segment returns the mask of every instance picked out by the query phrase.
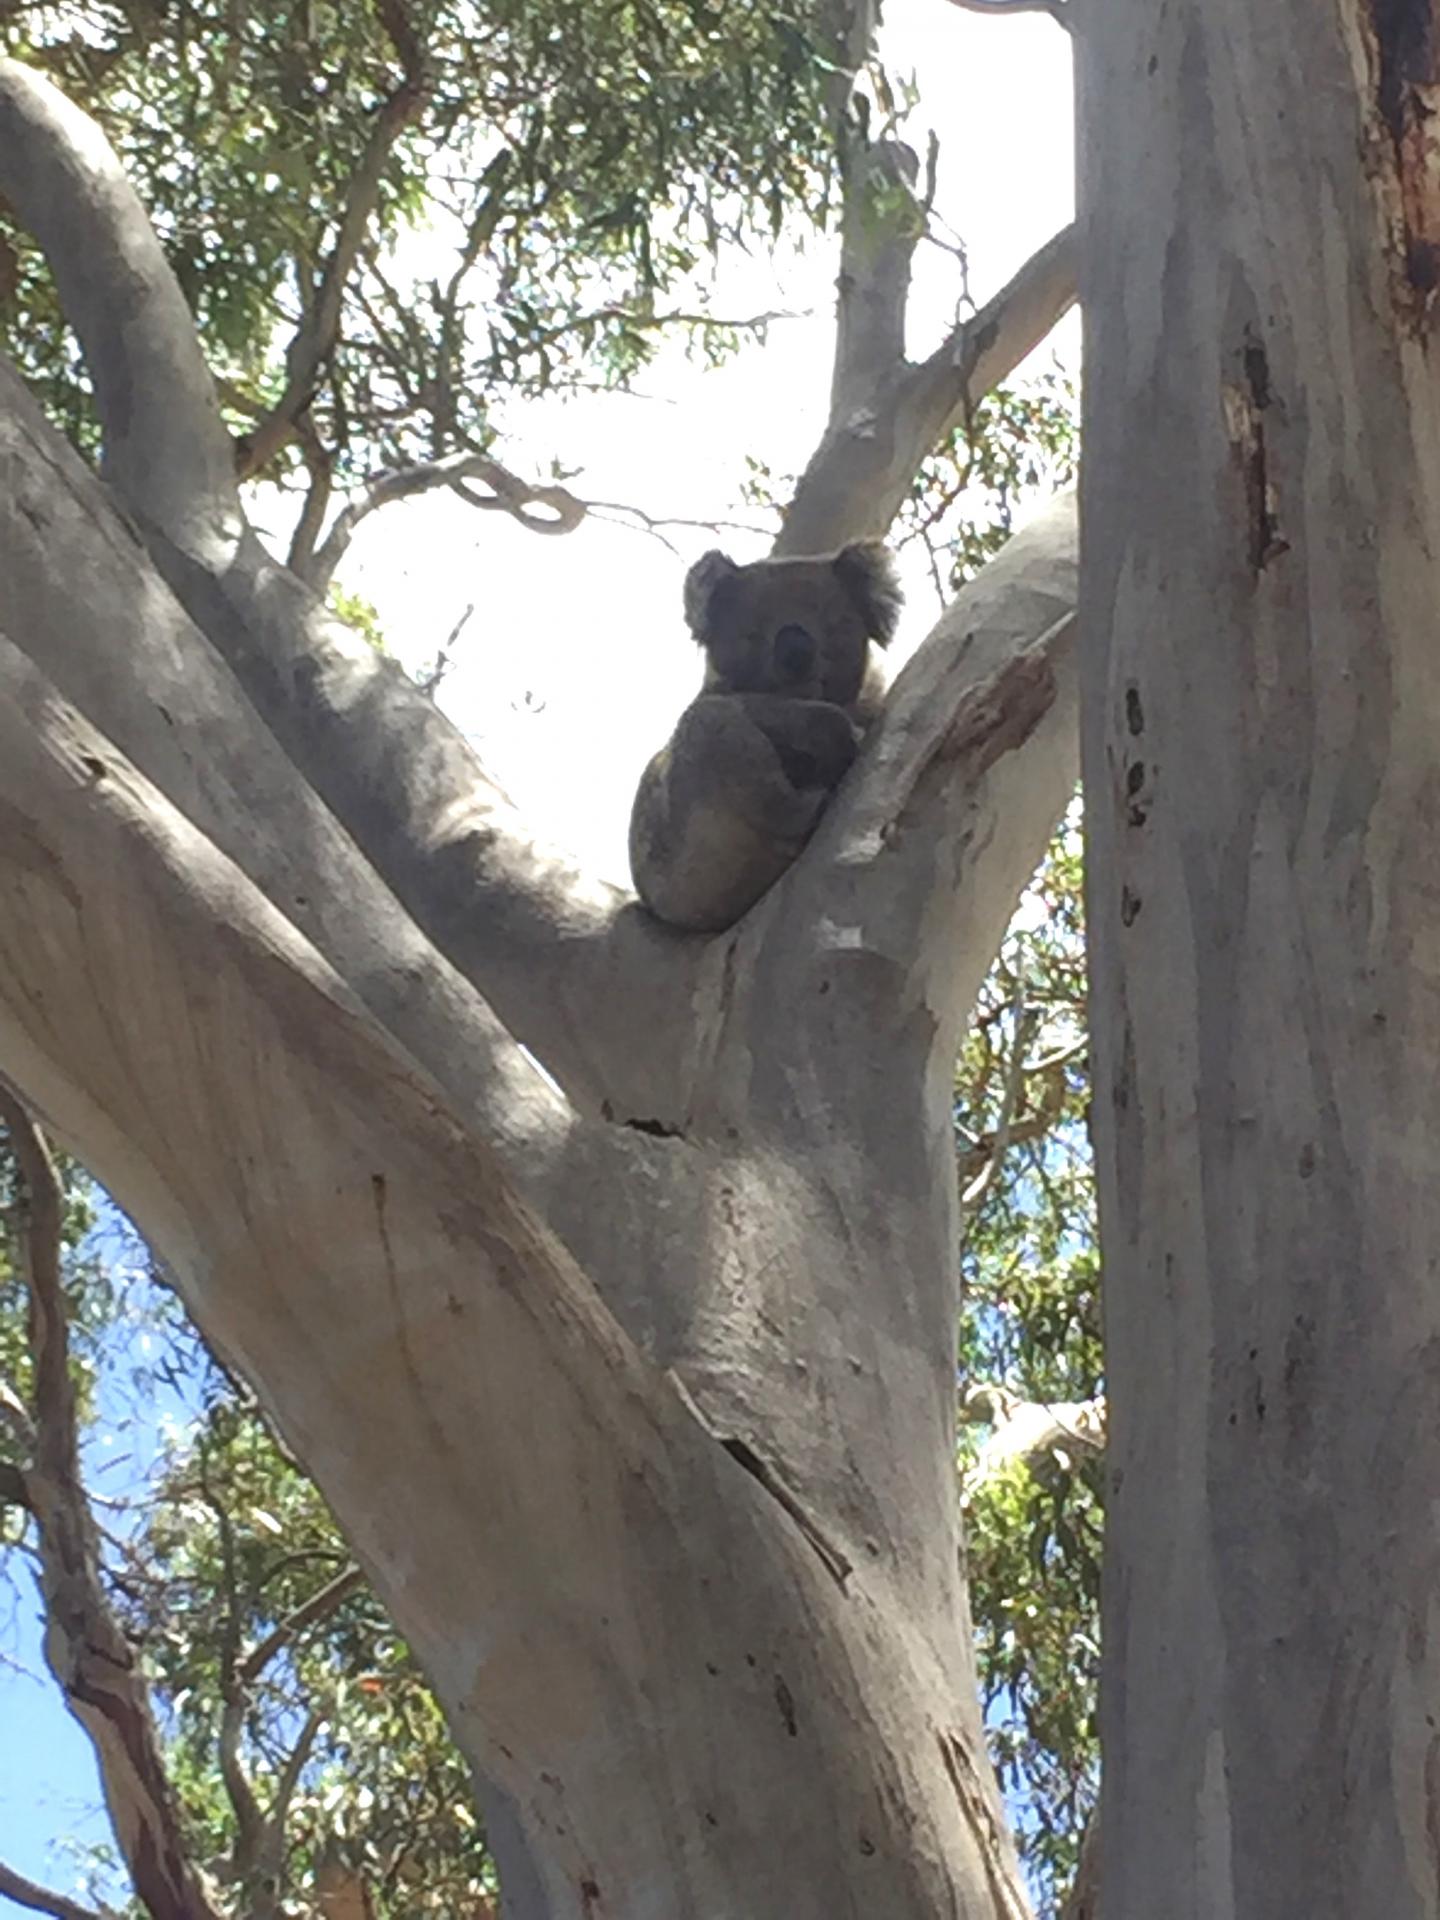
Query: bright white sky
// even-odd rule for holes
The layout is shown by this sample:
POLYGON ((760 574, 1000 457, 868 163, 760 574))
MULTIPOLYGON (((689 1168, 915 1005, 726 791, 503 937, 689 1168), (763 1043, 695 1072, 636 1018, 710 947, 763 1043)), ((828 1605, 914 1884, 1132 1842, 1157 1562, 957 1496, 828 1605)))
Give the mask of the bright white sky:
MULTIPOLYGON (((446 495, 388 507, 361 527, 341 580, 376 603, 391 650, 408 663, 428 663, 468 603, 476 602, 441 702, 478 745, 489 768, 541 829, 614 879, 625 879, 624 829, 637 774, 698 684, 700 662, 679 615, 684 568, 718 537, 707 530, 672 530, 679 557, 647 534, 591 521, 566 538, 534 536, 497 514, 480 514, 446 495)), ((583 471, 569 483, 584 498, 630 502, 656 515, 755 520, 738 501, 748 453, 782 475, 802 468, 823 426, 831 363, 834 242, 797 257, 725 262, 715 288, 716 311, 732 316, 781 309, 810 316, 773 325, 766 348, 744 350, 722 370, 700 372, 676 351, 645 377, 646 398, 588 396, 526 409, 499 453, 516 472, 544 479, 553 458, 583 471)), ((906 134, 921 152, 931 125, 940 136, 939 212, 969 247, 969 294, 980 305, 1073 213, 1072 123, 1069 39, 1043 14, 985 19, 932 0, 890 0, 882 50, 890 71, 915 70, 925 97, 906 134)), ((100 1838, 99 1793, 88 1751, 42 1674, 31 1595, 16 1589, 0 1600, 0 1860, 52 1884, 72 1885, 72 1871, 51 1849, 68 1833, 100 1838)), ((911 354, 928 353, 953 321, 961 288, 954 257, 922 246, 917 261, 911 354)), ((911 604, 897 652, 922 638, 937 609, 923 566, 909 573, 911 604)), ((763 537, 727 533, 720 539, 741 559, 765 550, 763 537)), ((1041 353, 1079 360, 1073 321, 1041 353)), ((0 1917, 22 1912, 0 1895, 0 1917)))
MULTIPOLYGON (((447 494, 391 505, 362 525, 340 580, 376 603, 391 650, 410 665, 429 662, 470 601, 475 601, 440 702, 477 744, 488 767, 539 829, 611 879, 625 880, 624 832, 637 775, 699 683, 698 655, 681 622, 681 585, 688 562, 717 541, 743 560, 765 551, 767 539, 742 532, 666 529, 679 557, 649 533, 592 519, 568 537, 536 536, 496 513, 478 513, 447 494)), ((780 310, 806 316, 772 324, 766 346, 744 348, 720 370, 698 369, 677 346, 645 374, 644 397, 592 395, 524 407, 498 453, 517 474, 544 480, 554 459, 581 472, 568 483, 582 498, 630 503, 654 515, 760 522, 739 498, 748 453, 780 476, 803 468, 824 424, 832 355, 835 242, 827 237, 802 254, 723 261, 715 286, 715 310, 729 317, 780 310)), ((979 306, 1073 213, 1071 72, 1068 36, 1044 14, 985 19, 934 0, 891 0, 882 51, 891 72, 916 72, 924 97, 905 134, 921 153, 932 125, 940 138, 938 212, 968 246, 970 295, 979 306)), ((923 358, 952 325, 962 290, 958 261, 937 246, 917 253, 910 354, 923 358)), ((921 639, 938 609, 918 552, 907 574, 911 605, 895 654, 921 639)), ((1079 361, 1073 318, 1037 356, 1079 361)))

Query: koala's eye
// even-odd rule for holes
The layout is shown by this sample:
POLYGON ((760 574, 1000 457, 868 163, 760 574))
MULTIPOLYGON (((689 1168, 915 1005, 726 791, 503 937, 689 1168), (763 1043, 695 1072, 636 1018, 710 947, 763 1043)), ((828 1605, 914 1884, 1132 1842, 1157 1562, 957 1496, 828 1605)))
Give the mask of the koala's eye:
POLYGON ((808 632, 799 625, 789 624, 780 628, 775 637, 774 656, 776 671, 782 678, 793 681, 803 680, 812 673, 816 655, 816 644, 808 632))

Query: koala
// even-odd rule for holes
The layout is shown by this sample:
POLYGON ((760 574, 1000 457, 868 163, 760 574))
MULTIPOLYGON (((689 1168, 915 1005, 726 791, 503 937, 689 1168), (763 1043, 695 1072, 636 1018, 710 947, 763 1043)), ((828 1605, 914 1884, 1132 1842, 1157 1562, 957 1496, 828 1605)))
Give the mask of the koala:
POLYGON ((685 621, 706 656, 702 691, 683 713, 667 746, 650 761, 639 784, 631 816, 629 850, 636 893, 653 916, 681 930, 715 932, 734 924, 767 890, 799 854, 884 701, 885 681, 878 651, 893 637, 903 599, 891 557, 880 543, 858 543, 826 556, 772 559, 741 565, 714 550, 693 565, 684 586, 685 621))

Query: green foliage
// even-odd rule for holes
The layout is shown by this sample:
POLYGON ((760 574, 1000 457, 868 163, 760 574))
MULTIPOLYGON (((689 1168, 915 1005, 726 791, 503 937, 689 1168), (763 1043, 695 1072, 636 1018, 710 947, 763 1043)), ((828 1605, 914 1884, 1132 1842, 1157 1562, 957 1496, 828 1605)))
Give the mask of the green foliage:
MULTIPOLYGON (((62 1239, 66 1254, 67 1298, 71 1315, 71 1365, 83 1412, 91 1407, 95 1370, 100 1349, 118 1311, 119 1290, 112 1267, 98 1258, 78 1251, 94 1219, 94 1185, 75 1162, 61 1156, 57 1164, 63 1186, 65 1207, 62 1239)), ((30 1399, 34 1370, 29 1343, 26 1289, 16 1261, 12 1225, 19 1188, 16 1166, 6 1133, 0 1127, 0 1380, 24 1403, 30 1399)))
POLYGON ((920 467, 899 517, 899 540, 923 540, 937 586, 944 597, 977 574, 1012 534, 1016 511, 1038 491, 1053 492, 1073 482, 1078 460, 1078 409, 1073 383, 1058 365, 1019 384, 998 387, 973 407, 969 419, 920 467))
MULTIPOLYGON (((677 293, 707 351, 720 352, 739 335, 705 314, 701 269, 724 241, 777 232, 791 206, 824 217, 833 146, 823 99, 834 70, 819 0, 750 9, 695 0, 593 5, 587 0, 304 0, 203 0, 169 8, 135 0, 52 3, 4 8, 0 46, 40 67, 100 121, 151 213, 191 307, 239 432, 280 397, 287 347, 333 253, 347 209, 367 210, 362 184, 387 103, 412 86, 418 103, 379 161, 365 236, 308 418, 341 478, 487 444, 496 398, 579 384, 623 385, 651 356, 677 293)), ((0 227, 0 321, 5 343, 45 402, 82 442, 91 436, 85 384, 44 268, 25 235, 0 227)))
MULTIPOLYGON (((957 1070, 955 1120, 962 1191, 971 1194, 961 1257, 967 1297, 960 1343, 961 1380, 999 1388, 1030 1406, 1093 1401, 1103 1384, 1094 1184, 1086 1127, 1089 1100, 1079 826, 1074 813, 1058 834, 988 979, 957 1070)), ((1061 1442, 1036 1457, 987 1471, 975 1427, 960 1436, 977 1647, 993 1755, 1018 1822, 1024 1863, 1047 1911, 1053 1910, 1072 1876, 1099 1775, 1095 1696, 1098 1679, 1101 1476, 1096 1455, 1061 1442)))
MULTIPOLYGON (((1086 1121, 1089 1100, 1081 840, 1078 805, 1062 826, 1026 896, 981 993, 957 1069, 954 1117, 959 1185, 965 1199, 961 1258, 966 1297, 958 1350, 961 1386, 997 1389, 1014 1402, 1038 1408, 1094 1400, 1103 1385, 1094 1185, 1086 1121)), ((1098 1782, 1099 1563, 1102 1486, 1098 1455, 1064 1446, 993 1470, 978 1458, 987 1433, 979 1423, 962 1426, 959 1446, 977 1648, 992 1753, 1018 1829, 1023 1862, 1043 1912, 1055 1912, 1069 1885, 1098 1782)), ((897 528, 897 542, 922 541, 942 599, 977 573, 1010 536, 1018 514, 1036 495, 1071 483, 1079 450, 1075 395, 1064 372, 1055 369, 992 393, 918 474, 897 528)), ((784 489, 759 461, 750 463, 749 492, 762 505, 784 489)))
POLYGON ((322 1865, 340 1861, 369 1887, 377 1917, 462 1914, 496 1887, 494 1873, 472 1805, 470 1779, 415 1663, 365 1586, 345 1584, 349 1560, 324 1503, 251 1406, 212 1371, 200 1424, 173 1435, 159 1462, 138 1526, 128 1537, 117 1578, 129 1626, 146 1650, 193 1853, 222 1882, 235 1882, 236 1814, 219 1766, 226 1699, 245 1699, 236 1758, 261 1808, 270 1809, 301 1740, 311 1739, 289 1802, 281 1891, 308 1906, 322 1865), (251 1676, 245 1658, 279 1632, 275 1650, 251 1676), (293 1623, 328 1590, 342 1595, 302 1626, 293 1623))
POLYGON ((362 638, 377 652, 383 654, 387 649, 379 613, 374 604, 363 595, 345 588, 332 580, 327 590, 326 600, 330 611, 362 638))

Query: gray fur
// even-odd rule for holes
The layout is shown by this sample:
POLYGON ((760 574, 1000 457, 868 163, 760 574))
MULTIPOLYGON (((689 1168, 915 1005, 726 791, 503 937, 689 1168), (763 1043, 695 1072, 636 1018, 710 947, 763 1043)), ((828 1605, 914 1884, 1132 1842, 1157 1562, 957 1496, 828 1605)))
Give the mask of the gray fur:
POLYGON ((762 560, 743 567, 714 550, 693 565, 684 587, 684 617, 705 655, 705 684, 640 780, 630 825, 630 861, 637 894, 656 918, 689 931, 718 931, 736 922, 792 863, 806 842, 882 704, 885 684, 878 651, 895 632, 902 598, 890 555, 880 543, 859 543, 822 557, 762 560))

